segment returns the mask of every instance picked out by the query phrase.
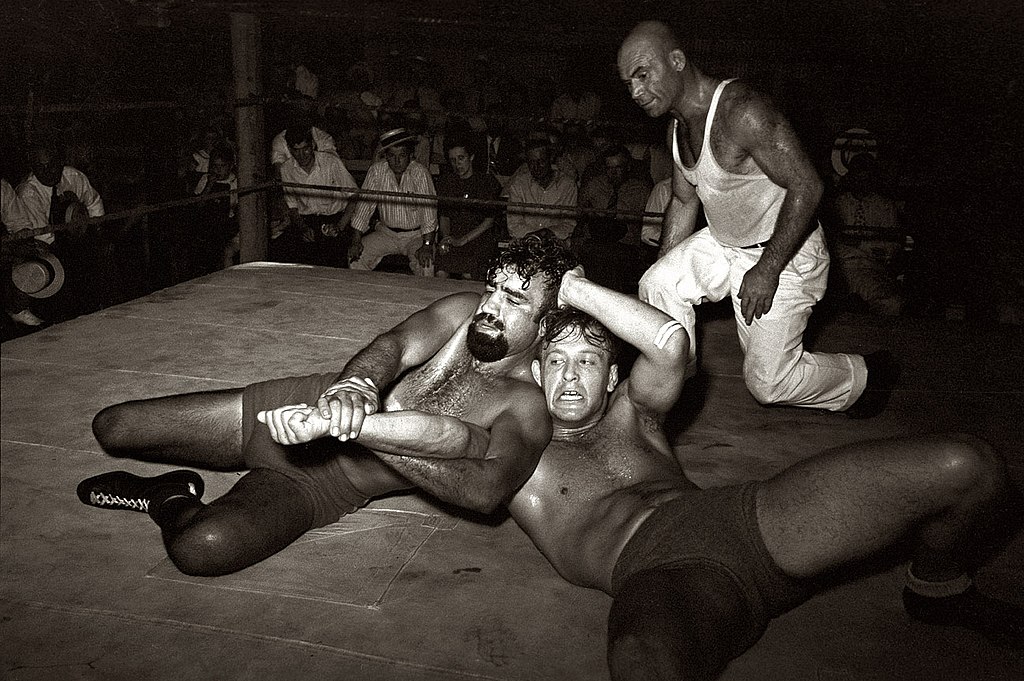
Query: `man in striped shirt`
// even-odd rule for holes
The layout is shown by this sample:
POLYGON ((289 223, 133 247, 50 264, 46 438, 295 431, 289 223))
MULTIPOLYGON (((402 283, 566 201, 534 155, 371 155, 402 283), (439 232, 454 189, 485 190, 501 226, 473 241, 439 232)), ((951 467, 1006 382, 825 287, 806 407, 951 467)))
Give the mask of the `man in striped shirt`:
MULTIPOLYGON (((361 270, 373 270, 386 255, 401 254, 407 256, 412 272, 417 275, 427 274, 433 267, 433 245, 438 224, 436 200, 423 198, 372 195, 362 198, 352 218, 353 238, 349 251, 350 268, 361 270), (371 218, 377 212, 377 224, 368 234, 371 218)), ((425 196, 436 196, 433 181, 427 168, 412 158, 418 137, 401 127, 382 134, 379 145, 384 157, 369 168, 361 189, 425 196)))

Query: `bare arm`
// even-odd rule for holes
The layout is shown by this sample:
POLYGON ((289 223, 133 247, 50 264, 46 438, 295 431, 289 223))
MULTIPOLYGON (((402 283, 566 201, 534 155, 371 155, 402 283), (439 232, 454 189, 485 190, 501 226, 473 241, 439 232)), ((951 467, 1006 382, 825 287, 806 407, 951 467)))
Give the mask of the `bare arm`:
POLYGON ((551 436, 550 419, 541 393, 524 383, 507 401, 508 406, 492 423, 489 432, 468 424, 466 450, 461 458, 443 458, 423 456, 404 456, 376 451, 379 458, 412 483, 444 501, 480 512, 490 512, 507 501, 531 474, 551 436), (486 434, 486 448, 482 457, 478 454, 486 434))
POLYGON ((578 268, 563 275, 558 301, 579 309, 596 318, 618 337, 636 347, 642 353, 633 366, 627 387, 629 398, 637 406, 660 415, 667 413, 678 399, 684 380, 683 370, 689 350, 689 339, 685 330, 668 315, 635 297, 610 290, 586 279, 578 268))
MULTIPOLYGON (((486 429, 450 416, 429 414, 415 409, 392 412, 379 412, 366 416, 359 434, 359 442, 369 448, 378 452, 403 456, 450 459, 459 458, 484 458, 490 439, 486 429)), ((302 444, 327 436, 330 429, 330 420, 323 418, 318 410, 305 404, 296 404, 260 411, 256 420, 267 425, 273 441, 286 445, 302 444)))
MULTIPOLYGON (((682 175, 678 165, 673 161, 672 194, 665 211, 659 256, 663 256, 669 251, 692 234, 695 228, 700 202, 695 189, 682 175)), ((668 143, 670 151, 674 142, 671 136, 676 126, 670 126, 668 143)))
POLYGON ((815 225, 814 216, 823 191, 823 185, 812 163, 803 150, 791 126, 777 109, 764 97, 752 91, 746 91, 731 109, 726 119, 726 133, 731 141, 747 152, 761 170, 776 184, 787 190, 779 213, 774 231, 757 264, 746 273, 738 293, 741 300, 741 310, 747 325, 770 310, 780 275, 815 225))
POLYGON ((342 439, 357 437, 365 416, 379 409, 379 392, 406 370, 424 363, 436 354, 474 311, 479 303, 479 296, 471 293, 459 293, 440 299, 379 336, 349 360, 335 382, 316 403, 322 417, 332 421, 331 434, 342 439))

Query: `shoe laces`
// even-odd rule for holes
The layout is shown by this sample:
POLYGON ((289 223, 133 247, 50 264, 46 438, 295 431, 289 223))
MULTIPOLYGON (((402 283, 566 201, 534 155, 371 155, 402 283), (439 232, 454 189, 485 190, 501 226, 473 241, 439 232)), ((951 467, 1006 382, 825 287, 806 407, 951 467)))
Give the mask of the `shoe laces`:
POLYGON ((101 507, 114 506, 144 512, 148 512, 149 500, 144 498, 127 498, 94 490, 90 492, 90 501, 93 505, 101 507))

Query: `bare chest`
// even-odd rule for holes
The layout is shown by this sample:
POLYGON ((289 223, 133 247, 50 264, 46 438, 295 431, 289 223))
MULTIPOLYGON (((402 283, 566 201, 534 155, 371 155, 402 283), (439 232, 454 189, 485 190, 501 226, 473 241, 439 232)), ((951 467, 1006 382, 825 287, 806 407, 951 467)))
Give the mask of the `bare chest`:
MULTIPOLYGON (((728 172, 738 173, 755 172, 752 168, 753 161, 749 153, 731 140, 728 134, 726 122, 721 111, 716 111, 715 120, 711 127, 708 148, 718 165, 728 172)), ((705 115, 698 118, 679 120, 676 127, 676 142, 680 157, 685 166, 692 169, 700 161, 705 139, 705 133, 707 117, 705 115)))
POLYGON ((412 409, 478 421, 477 417, 491 411, 491 406, 497 401, 494 396, 503 395, 505 378, 482 374, 474 369, 469 358, 453 358, 446 362, 435 364, 429 363, 412 371, 403 377, 387 397, 384 408, 388 411, 412 409))

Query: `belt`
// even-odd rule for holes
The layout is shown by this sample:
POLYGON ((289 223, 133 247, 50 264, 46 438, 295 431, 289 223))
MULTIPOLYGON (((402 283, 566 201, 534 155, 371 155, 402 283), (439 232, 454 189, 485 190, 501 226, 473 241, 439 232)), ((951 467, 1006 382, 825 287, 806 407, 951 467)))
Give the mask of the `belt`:
POLYGON ((382 223, 385 227, 391 231, 401 233, 411 232, 420 230, 420 226, 416 226, 408 228, 396 228, 385 224, 387 223, 382 223))
POLYGON ((762 248, 767 246, 769 242, 765 241, 766 242, 761 242, 750 245, 740 247, 738 248, 745 249, 749 249, 762 248))

